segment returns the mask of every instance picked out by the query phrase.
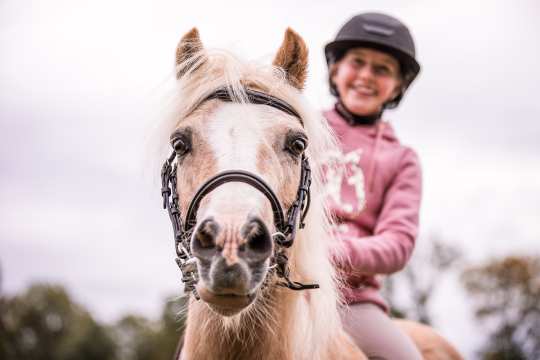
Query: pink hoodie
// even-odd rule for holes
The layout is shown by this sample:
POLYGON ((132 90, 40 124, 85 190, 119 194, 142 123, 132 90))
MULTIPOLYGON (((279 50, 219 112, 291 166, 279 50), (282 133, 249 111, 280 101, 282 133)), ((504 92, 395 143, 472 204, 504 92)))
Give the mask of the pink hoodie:
POLYGON ((331 207, 340 224, 336 229, 339 238, 343 241, 345 254, 335 254, 334 258, 339 269, 345 272, 348 288, 344 289, 344 297, 348 304, 371 301, 387 311, 388 307, 379 292, 380 284, 374 275, 379 274, 390 274, 401 270, 406 264, 412 253, 417 233, 421 192, 421 172, 418 157, 413 150, 400 144, 389 123, 379 121, 376 125, 358 126, 350 126, 334 109, 323 113, 337 135, 350 173, 342 179, 338 195, 331 200, 331 207), (359 166, 362 172, 353 173, 359 166), (365 199, 360 195, 365 194, 365 199))

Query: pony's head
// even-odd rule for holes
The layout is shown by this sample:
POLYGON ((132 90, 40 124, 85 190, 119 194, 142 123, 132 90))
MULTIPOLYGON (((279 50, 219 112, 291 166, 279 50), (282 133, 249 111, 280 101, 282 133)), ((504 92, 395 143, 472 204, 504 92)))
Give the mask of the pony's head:
MULTIPOLYGON (((290 212, 303 213, 302 204, 306 197, 306 176, 307 158, 314 159, 327 149, 331 138, 323 121, 306 106, 301 95, 307 73, 307 48, 299 35, 288 29, 271 67, 243 63, 226 53, 208 51, 204 49, 197 30, 193 29, 182 38, 176 51, 176 70, 180 94, 174 120, 169 129, 170 141, 175 153, 171 156, 169 166, 175 159, 177 168, 172 174, 178 198, 178 213, 185 215, 184 244, 180 238, 177 246, 184 246, 196 260, 196 293, 217 313, 227 316, 236 314, 248 308, 264 288, 283 282, 272 269, 280 267, 301 281, 318 281, 314 267, 332 274, 331 267, 326 263, 310 264, 304 253, 308 247, 298 235, 292 248, 288 248, 300 221, 299 217, 293 217, 289 233, 282 234, 284 223, 280 224, 280 210, 284 213, 285 223, 290 212), (283 258, 290 260, 283 268, 283 258)), ((322 229, 324 218, 322 207, 315 204, 312 213, 315 229, 322 229)), ((318 165, 313 166, 313 191, 320 191, 318 165)), ((323 241, 309 245, 312 254, 317 252, 323 241)), ((324 236, 320 230, 317 235, 324 236)))

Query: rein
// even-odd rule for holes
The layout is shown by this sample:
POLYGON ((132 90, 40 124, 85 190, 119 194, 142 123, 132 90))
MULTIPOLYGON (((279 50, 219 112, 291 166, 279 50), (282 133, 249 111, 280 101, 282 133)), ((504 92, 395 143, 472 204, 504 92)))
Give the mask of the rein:
MULTIPOLYGON (((307 157, 302 153, 300 180, 295 200, 288 210, 285 217, 280 201, 275 193, 265 181, 255 174, 241 170, 230 170, 221 172, 207 180, 196 192, 189 205, 185 221, 183 223, 179 205, 179 196, 177 192, 177 172, 176 153, 173 149, 172 153, 163 165, 161 173, 162 185, 161 192, 163 199, 163 208, 167 210, 172 224, 177 257, 176 262, 182 274, 182 280, 185 286, 185 291, 192 291, 195 297, 199 299, 195 286, 198 281, 198 276, 195 256, 191 255, 190 242, 192 233, 197 221, 196 217, 199 206, 203 198, 218 187, 228 182, 241 182, 252 186, 264 194, 271 204, 274 217, 274 224, 277 230, 271 237, 276 245, 271 267, 283 281, 277 284, 293 290, 317 289, 319 284, 303 284, 289 279, 288 258, 286 254, 286 248, 292 247, 296 234, 296 226, 299 214, 298 228, 302 229, 305 225, 304 221, 310 205, 310 195, 311 171, 307 157)), ((303 122, 298 112, 287 103, 280 99, 265 93, 247 88, 244 89, 250 103, 270 106, 297 118, 303 126, 303 122)), ((211 99, 217 99, 227 102, 235 102, 226 88, 222 87, 217 89, 201 101, 198 106, 211 99)))

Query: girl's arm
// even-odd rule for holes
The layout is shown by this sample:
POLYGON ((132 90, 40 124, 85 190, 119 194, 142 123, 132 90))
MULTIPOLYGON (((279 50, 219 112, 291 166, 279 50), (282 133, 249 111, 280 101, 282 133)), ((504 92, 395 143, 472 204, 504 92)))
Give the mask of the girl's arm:
POLYGON ((421 171, 417 155, 413 150, 408 148, 401 160, 399 169, 385 195, 382 208, 375 227, 373 236, 359 238, 341 238, 347 260, 338 262, 338 266, 352 274, 389 274, 401 270, 407 263, 412 253, 418 229, 419 211, 421 196, 421 171))

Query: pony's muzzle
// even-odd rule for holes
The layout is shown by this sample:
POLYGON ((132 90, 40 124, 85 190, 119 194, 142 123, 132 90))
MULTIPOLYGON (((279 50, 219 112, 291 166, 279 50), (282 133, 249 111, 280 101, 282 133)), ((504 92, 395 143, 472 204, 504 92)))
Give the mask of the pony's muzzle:
POLYGON ((200 278, 197 286, 202 299, 217 309, 228 308, 228 313, 232 310, 239 311, 251 303, 258 287, 263 281, 268 270, 269 259, 273 251, 273 245, 269 229, 259 217, 250 216, 240 225, 230 217, 221 220, 216 217, 209 217, 200 222, 196 228, 191 241, 192 254, 198 259, 198 267, 200 278))
POLYGON ((249 263, 260 262, 266 260, 271 256, 273 248, 272 238, 267 227, 260 218, 251 216, 243 225, 239 226, 229 220, 218 222, 214 217, 210 217, 202 221, 196 229, 192 237, 191 248, 194 256, 205 262, 211 261, 220 257, 224 259, 228 267, 233 267, 241 258, 249 263))

